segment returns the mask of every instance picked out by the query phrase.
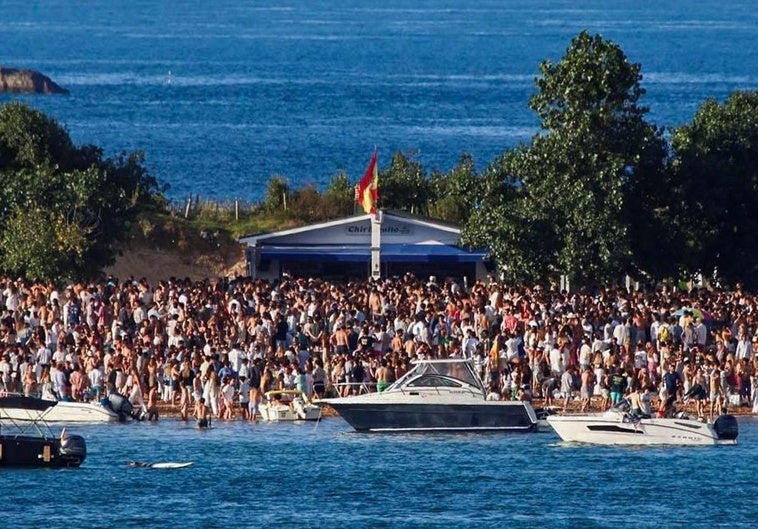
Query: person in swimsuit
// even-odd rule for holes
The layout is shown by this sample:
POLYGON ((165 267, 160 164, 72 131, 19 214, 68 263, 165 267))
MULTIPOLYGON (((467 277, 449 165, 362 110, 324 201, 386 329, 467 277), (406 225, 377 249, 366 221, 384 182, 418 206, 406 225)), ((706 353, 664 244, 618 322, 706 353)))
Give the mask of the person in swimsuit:
POLYGON ((388 363, 386 359, 382 359, 380 368, 376 372, 376 377, 377 383, 376 387, 378 392, 383 392, 389 385, 389 374, 388 363))
POLYGON ((210 414, 208 408, 205 404, 205 398, 200 398, 197 402, 195 406, 194 414, 199 428, 206 428, 210 427, 210 414))

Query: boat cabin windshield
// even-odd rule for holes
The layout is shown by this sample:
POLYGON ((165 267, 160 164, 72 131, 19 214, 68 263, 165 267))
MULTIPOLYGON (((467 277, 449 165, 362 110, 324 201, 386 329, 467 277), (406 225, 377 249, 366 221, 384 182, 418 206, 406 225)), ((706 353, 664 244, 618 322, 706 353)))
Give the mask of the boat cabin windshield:
POLYGON ((460 361, 455 362, 447 361, 441 362, 420 362, 411 370, 392 386, 396 388, 404 386, 413 387, 460 387, 463 385, 469 385, 479 389, 483 389, 482 383, 476 375, 472 368, 470 362, 460 361))

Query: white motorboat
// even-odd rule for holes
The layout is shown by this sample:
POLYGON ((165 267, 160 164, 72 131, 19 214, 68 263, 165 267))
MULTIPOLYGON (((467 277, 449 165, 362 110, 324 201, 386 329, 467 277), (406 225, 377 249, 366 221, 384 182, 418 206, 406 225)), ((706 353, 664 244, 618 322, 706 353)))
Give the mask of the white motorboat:
POLYGON ((527 432, 536 431, 538 420, 534 410, 528 402, 487 400, 485 388, 477 374, 472 359, 418 360, 411 370, 382 392, 342 398, 324 399, 320 401, 331 405, 355 430, 365 432, 416 432, 439 431, 469 432, 484 431, 508 431, 527 432))
POLYGON ((114 393, 102 402, 84 402, 58 401, 53 398, 44 398, 17 396, 13 406, 3 406, 0 400, 0 420, 27 422, 41 420, 47 423, 99 423, 122 422, 132 418, 132 406, 125 397, 114 393))
POLYGON ((290 421, 299 421, 301 420, 312 421, 318 420, 321 416, 321 408, 309 401, 307 397, 302 391, 296 390, 273 390, 265 393, 263 402, 258 406, 263 420, 271 422, 290 421))
POLYGON ((665 418, 635 416, 622 409, 612 409, 603 413, 568 415, 550 415, 546 420, 563 441, 585 443, 611 445, 710 445, 735 444, 738 434, 738 426, 736 418, 731 415, 720 415, 713 424, 691 419, 684 416, 665 418))
POLYGON ((0 398, 0 467, 51 467, 55 468, 80 466, 86 458, 86 443, 83 437, 76 435, 67 435, 64 427, 59 436, 53 434, 44 417, 50 406, 49 401, 17 395, 3 394, 0 398), (15 410, 23 410, 23 420, 14 420, 15 410))

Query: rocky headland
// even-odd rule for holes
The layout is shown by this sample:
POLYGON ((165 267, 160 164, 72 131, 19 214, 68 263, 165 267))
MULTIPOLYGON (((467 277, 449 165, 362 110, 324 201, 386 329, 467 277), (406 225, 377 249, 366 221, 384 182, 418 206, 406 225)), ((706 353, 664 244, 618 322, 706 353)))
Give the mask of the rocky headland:
POLYGON ((42 94, 68 94, 69 91, 60 86, 42 73, 32 70, 0 67, 0 93, 42 94))

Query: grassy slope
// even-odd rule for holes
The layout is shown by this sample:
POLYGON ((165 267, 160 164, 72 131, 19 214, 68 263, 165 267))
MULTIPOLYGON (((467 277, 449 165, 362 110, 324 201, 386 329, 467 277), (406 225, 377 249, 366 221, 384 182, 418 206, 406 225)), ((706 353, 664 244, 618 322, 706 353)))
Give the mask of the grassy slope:
POLYGON ((283 215, 268 215, 246 212, 237 220, 231 208, 207 205, 189 214, 190 220, 175 212, 143 213, 133 227, 128 239, 120 248, 120 253, 114 265, 106 269, 104 273, 114 275, 120 279, 145 277, 152 282, 170 277, 189 277, 195 280, 206 278, 246 274, 244 246, 236 242, 238 238, 248 234, 274 231, 289 228, 302 224, 283 215))

